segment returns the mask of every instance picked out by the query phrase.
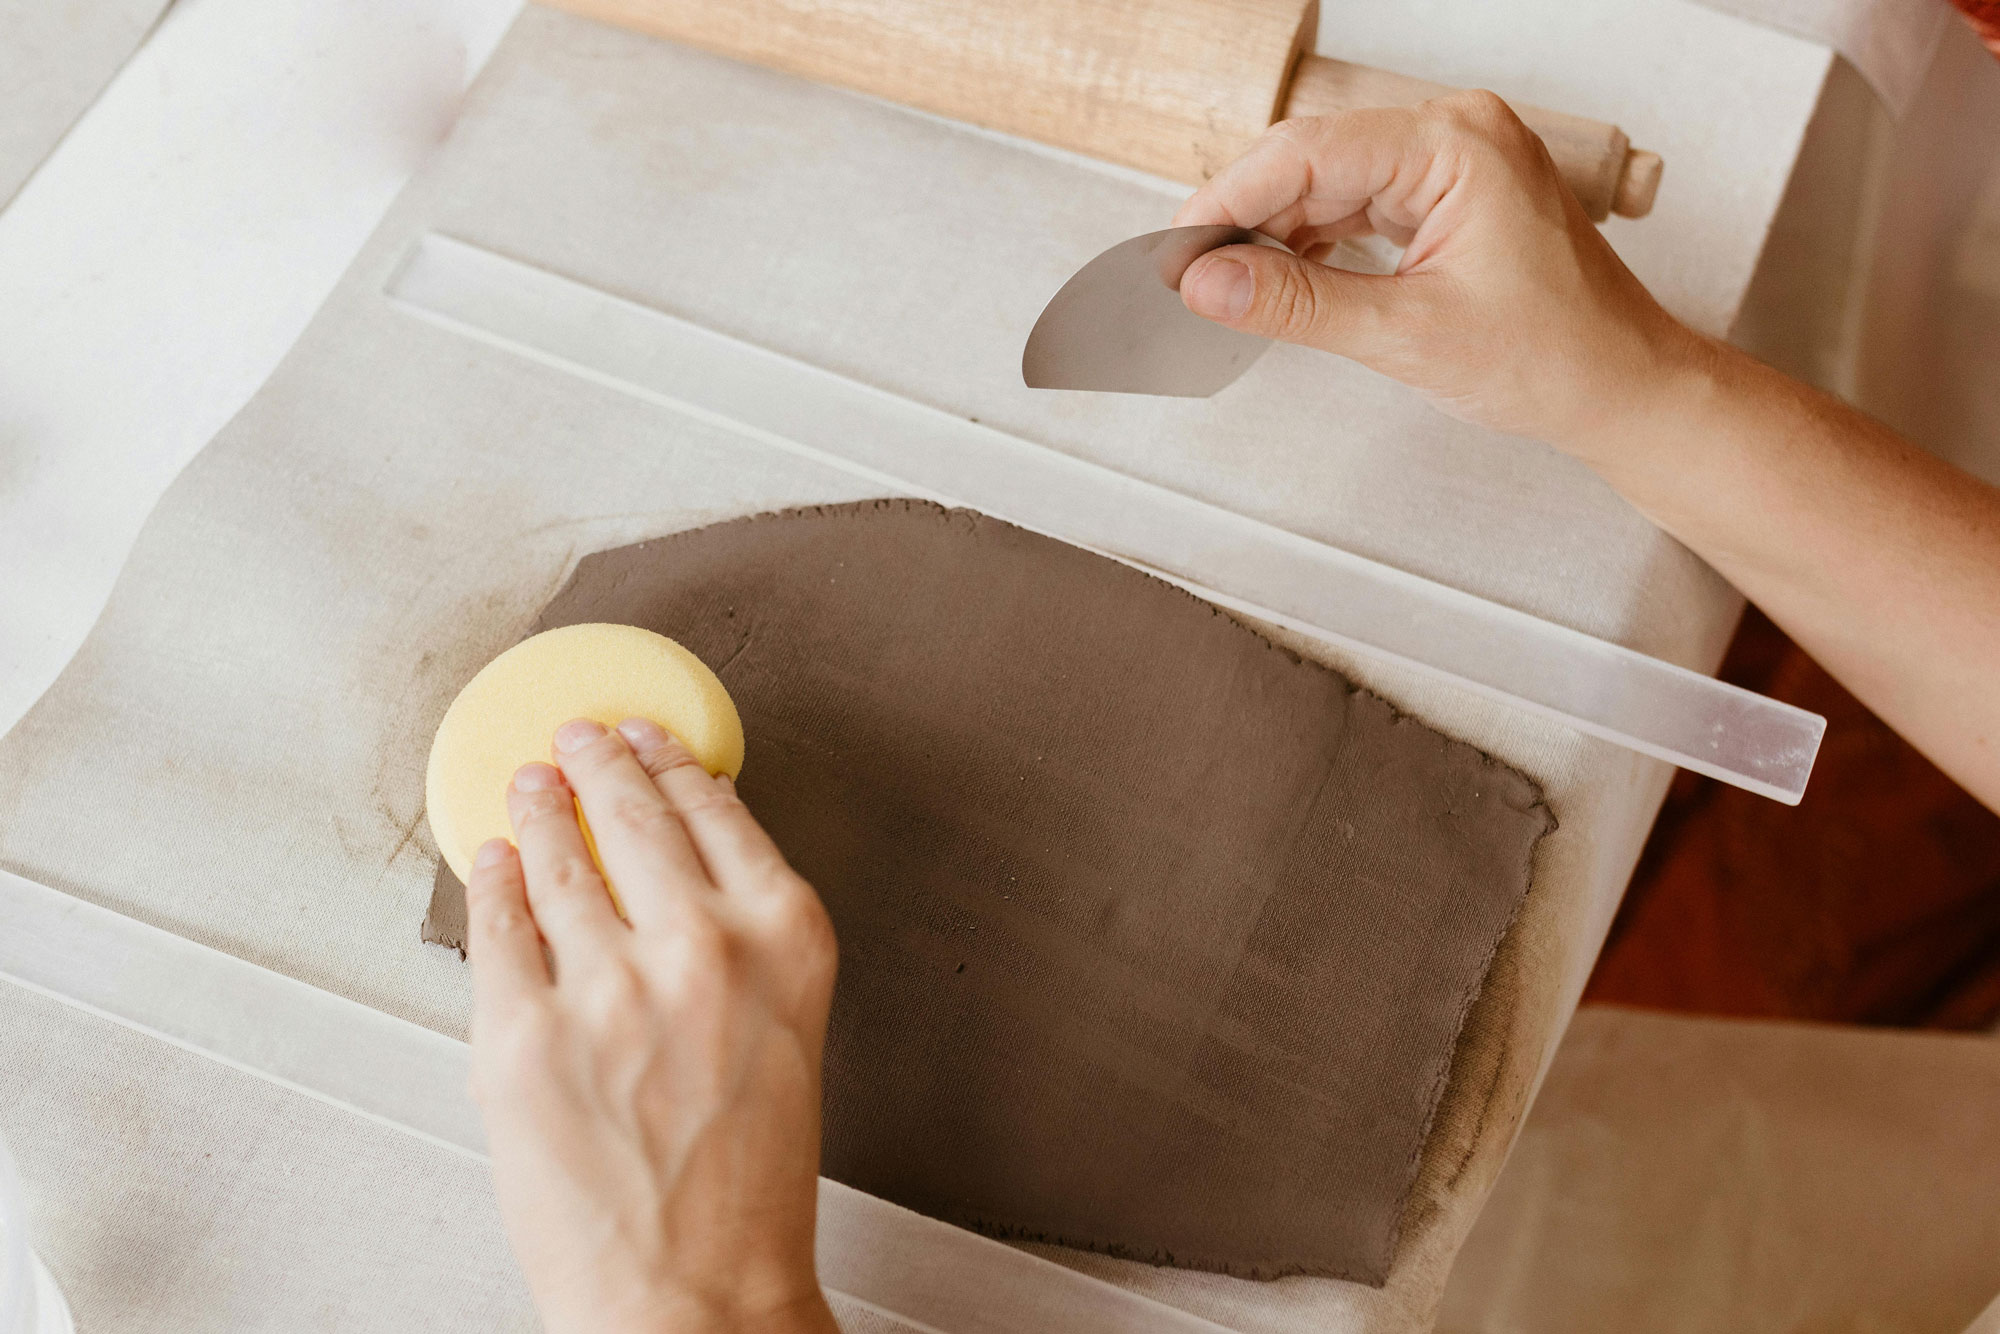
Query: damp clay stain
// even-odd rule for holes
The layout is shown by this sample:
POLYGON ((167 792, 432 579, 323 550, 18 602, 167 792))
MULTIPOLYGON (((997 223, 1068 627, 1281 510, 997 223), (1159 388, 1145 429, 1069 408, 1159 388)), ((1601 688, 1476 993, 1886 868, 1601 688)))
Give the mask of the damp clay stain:
MULTIPOLYGON (((1381 1284, 1465 1016, 1528 886, 1532 849, 1553 823, 1532 780, 1422 725, 1175 587, 1113 561, 974 513, 885 499, 735 520, 585 557, 534 628, 603 620, 641 625, 679 640, 719 671, 742 715, 749 744, 738 791, 826 902, 840 940, 840 971, 826 1045, 823 1174, 856 1188, 994 1237, 1054 1242, 1145 1261, 1265 1278, 1307 1273, 1381 1284)), ((442 870, 425 938, 463 942, 463 891, 442 870)))

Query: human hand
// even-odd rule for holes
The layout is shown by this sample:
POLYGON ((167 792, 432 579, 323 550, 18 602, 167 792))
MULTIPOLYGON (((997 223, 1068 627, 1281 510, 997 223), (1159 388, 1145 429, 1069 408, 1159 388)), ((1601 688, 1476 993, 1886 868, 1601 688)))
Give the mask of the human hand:
POLYGON ((480 849, 468 888, 468 953, 473 970, 472 1089, 485 1119, 502 1217, 548 1331, 837 1331, 815 1278, 813 1241, 820 1128, 820 1062, 836 962, 833 931, 814 890, 796 875, 723 778, 711 778, 688 751, 651 722, 630 719, 613 732, 581 719, 555 733, 556 765, 523 765, 507 799, 519 850, 497 838, 480 849), (622 921, 584 843, 574 805, 579 802, 627 918, 622 921))
POLYGON ((1425 392, 1450 414, 1505 432, 1537 437, 1580 455, 1604 440, 1616 417, 1665 392, 1678 366, 1702 355, 1703 342, 1665 312, 1617 257, 1566 188, 1541 142, 1498 97, 1473 91, 1406 108, 1367 109, 1277 124, 1184 203, 1174 225, 1231 224, 1256 228, 1291 246, 1296 257, 1268 247, 1228 246, 1200 258, 1182 278, 1181 293, 1189 309, 1228 326, 1344 355, 1425 392), (1407 248, 1394 276, 1354 274, 1320 263, 1343 238, 1372 232, 1407 248))

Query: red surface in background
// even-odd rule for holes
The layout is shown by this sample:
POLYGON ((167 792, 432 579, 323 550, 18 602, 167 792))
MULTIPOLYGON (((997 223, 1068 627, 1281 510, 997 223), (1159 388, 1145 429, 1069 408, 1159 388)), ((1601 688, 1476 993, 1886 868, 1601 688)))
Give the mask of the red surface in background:
POLYGON ((1586 999, 1716 1014, 1947 1028, 1985 1028, 2000 1018, 2000 818, 1983 808, 1866 710, 1759 612, 1749 611, 1720 674, 1723 678, 1826 715, 1829 728, 1804 801, 1794 809, 1685 773, 1678 775, 1586 993, 1586 999))
POLYGON ((1966 16, 1981 40, 2000 57, 2000 0, 1952 0, 1966 16))

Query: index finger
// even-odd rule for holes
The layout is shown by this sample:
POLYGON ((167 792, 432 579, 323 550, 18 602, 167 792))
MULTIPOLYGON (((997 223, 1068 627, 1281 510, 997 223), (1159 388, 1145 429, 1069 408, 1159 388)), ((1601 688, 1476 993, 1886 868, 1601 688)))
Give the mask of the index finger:
POLYGON ((521 862, 511 844, 496 838, 480 848, 465 890, 467 913, 466 950, 472 970, 475 1014, 492 1014, 551 983, 540 937, 527 902, 521 862))

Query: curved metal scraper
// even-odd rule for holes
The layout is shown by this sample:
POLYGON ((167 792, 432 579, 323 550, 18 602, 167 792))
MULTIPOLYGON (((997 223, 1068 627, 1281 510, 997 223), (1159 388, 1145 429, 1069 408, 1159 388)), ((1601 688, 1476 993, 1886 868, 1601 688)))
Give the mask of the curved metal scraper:
POLYGON ((1029 336, 1022 358, 1022 376, 1029 387, 1206 398, 1235 380, 1269 346, 1269 340, 1225 328, 1187 310, 1177 293, 1181 277, 1198 257, 1221 246, 1250 243, 1285 248, 1270 236, 1240 227, 1213 225, 1177 228, 1146 234, 1115 245, 1078 270, 1048 303, 1029 336))

